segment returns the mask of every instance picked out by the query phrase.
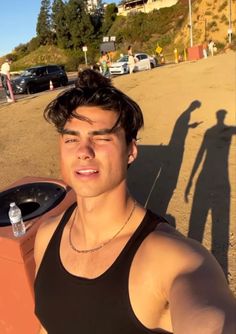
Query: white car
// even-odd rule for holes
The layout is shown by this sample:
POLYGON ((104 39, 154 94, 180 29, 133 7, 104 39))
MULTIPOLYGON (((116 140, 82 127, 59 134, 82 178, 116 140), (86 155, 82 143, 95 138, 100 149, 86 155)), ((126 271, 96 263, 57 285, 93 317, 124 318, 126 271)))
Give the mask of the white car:
POLYGON ((117 60, 117 62, 111 63, 109 67, 110 74, 115 74, 113 75, 120 74, 124 74, 129 73, 128 59, 128 55, 126 55, 117 60))
MULTIPOLYGON (((147 70, 153 68, 157 66, 157 60, 153 57, 152 57, 145 53, 135 53, 134 56, 136 61, 134 71, 138 71, 147 70)), ((124 74, 129 73, 128 56, 129 55, 124 55, 124 56, 120 58, 117 62, 111 63, 110 68, 109 66, 110 74, 114 75, 119 74, 124 74)))

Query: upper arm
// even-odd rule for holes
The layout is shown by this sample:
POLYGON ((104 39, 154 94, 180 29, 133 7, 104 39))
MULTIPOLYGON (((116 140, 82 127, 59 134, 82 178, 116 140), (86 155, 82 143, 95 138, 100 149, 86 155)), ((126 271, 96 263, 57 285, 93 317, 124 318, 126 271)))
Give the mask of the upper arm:
POLYGON ((169 293, 169 300, 171 316, 174 332, 176 334, 188 333, 189 334, 236 334, 236 322, 235 318, 236 308, 236 303, 234 298, 228 287, 223 272, 212 255, 199 246, 194 252, 199 252, 199 256, 202 260, 194 267, 195 257, 190 255, 188 260, 188 254, 186 260, 185 267, 173 280, 169 293), (188 271, 188 261, 191 261, 191 263, 188 271))

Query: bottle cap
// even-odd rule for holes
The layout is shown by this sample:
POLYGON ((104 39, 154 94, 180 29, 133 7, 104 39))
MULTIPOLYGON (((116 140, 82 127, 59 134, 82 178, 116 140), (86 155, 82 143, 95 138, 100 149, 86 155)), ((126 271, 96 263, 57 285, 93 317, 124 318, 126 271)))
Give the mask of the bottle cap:
POLYGON ((16 203, 15 202, 11 202, 10 205, 10 207, 12 207, 16 205, 16 203))

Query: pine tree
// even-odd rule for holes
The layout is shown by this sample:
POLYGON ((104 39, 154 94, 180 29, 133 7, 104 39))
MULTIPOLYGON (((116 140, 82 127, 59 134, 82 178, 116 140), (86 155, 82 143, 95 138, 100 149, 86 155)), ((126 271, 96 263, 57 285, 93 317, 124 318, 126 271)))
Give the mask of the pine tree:
POLYGON ((114 22, 116 19, 118 10, 116 4, 112 3, 106 6, 103 22, 102 25, 102 29, 103 35, 106 35, 112 26, 114 22))
POLYGON ((66 11, 66 6, 62 0, 54 0, 52 6, 52 16, 51 14, 53 32, 55 32, 57 45, 61 48, 70 48, 72 44, 71 39, 71 35, 69 31, 69 28, 67 23, 65 9, 66 11))
POLYGON ((50 21, 50 0, 41 0, 41 5, 40 12, 38 16, 38 19, 36 28, 37 36, 39 40, 40 45, 43 45, 48 44, 52 42, 51 19, 50 21))
POLYGON ((85 5, 85 2, 82 0, 69 0, 66 6, 66 16, 68 28, 71 35, 71 39, 73 47, 74 50, 81 49, 83 45, 85 45, 88 43, 92 36, 94 31, 90 16, 87 12, 85 5))

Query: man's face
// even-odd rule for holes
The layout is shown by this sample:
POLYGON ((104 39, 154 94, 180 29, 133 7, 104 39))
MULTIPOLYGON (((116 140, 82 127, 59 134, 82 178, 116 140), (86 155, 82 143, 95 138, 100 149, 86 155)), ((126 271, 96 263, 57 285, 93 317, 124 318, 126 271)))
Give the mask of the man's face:
POLYGON ((111 131, 117 120, 118 115, 114 112, 104 110, 98 107, 79 107, 75 112, 89 120, 81 120, 73 118, 66 123, 62 134, 60 138, 60 145, 62 174, 64 181, 73 188, 77 195, 81 197, 94 197, 108 193, 121 187, 126 186, 127 165, 135 159, 137 154, 137 148, 134 141, 127 146, 125 139, 125 132, 121 127, 111 131))

